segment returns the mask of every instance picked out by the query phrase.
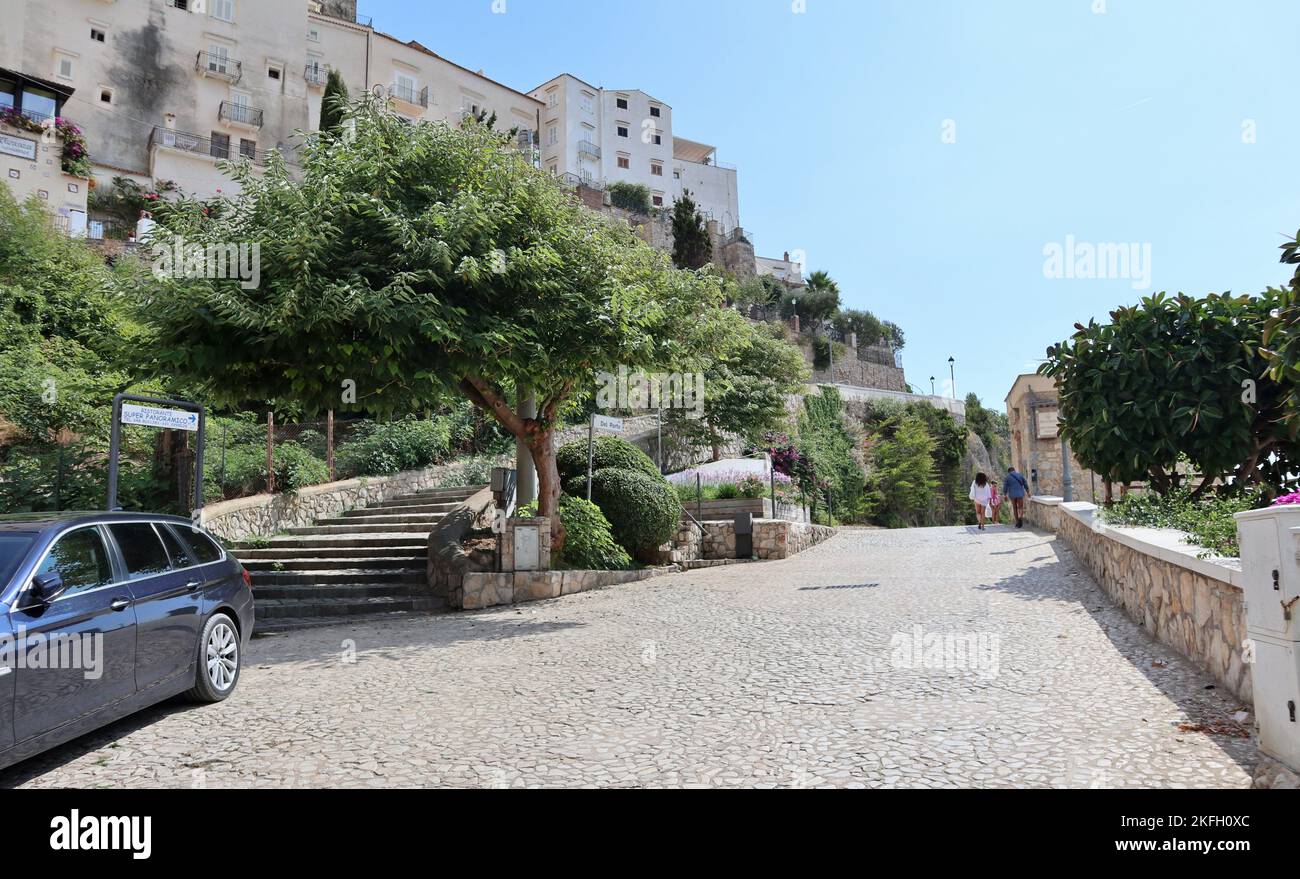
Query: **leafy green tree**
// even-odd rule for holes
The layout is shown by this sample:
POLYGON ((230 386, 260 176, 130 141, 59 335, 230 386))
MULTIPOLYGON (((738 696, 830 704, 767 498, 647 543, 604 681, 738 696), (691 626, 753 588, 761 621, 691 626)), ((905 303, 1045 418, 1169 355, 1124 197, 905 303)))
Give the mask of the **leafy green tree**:
POLYGON ((331 134, 338 134, 348 113, 349 99, 347 87, 339 71, 331 69, 328 74, 327 81, 322 94, 319 126, 319 130, 331 134))
POLYGON ((711 261, 713 253, 712 241, 703 217, 698 210, 689 190, 683 190, 683 195, 674 202, 672 217, 673 249, 672 256, 673 262, 679 269, 701 269, 711 261))
POLYGON ((1280 490, 1295 471, 1296 448, 1279 428, 1287 387, 1266 377, 1267 364, 1261 350, 1270 311, 1283 305, 1278 290, 1256 297, 1222 294, 1199 298, 1158 294, 1112 312, 1109 324, 1078 325, 1072 338, 1048 349, 1048 360, 1039 371, 1057 379, 1061 406, 1061 433, 1082 465, 1115 482, 1147 481, 1160 494, 1179 488, 1185 477, 1178 467, 1182 459, 1206 478, 1192 495, 1207 491, 1217 479, 1230 478, 1237 487, 1258 483, 1280 490))
POLYGON ((912 527, 924 524, 934 503, 939 485, 935 464, 936 442, 927 429, 924 421, 917 414, 905 413, 898 419, 889 436, 878 438, 874 445, 872 458, 874 466, 870 480, 869 491, 875 507, 874 514, 889 525, 912 527))
MULTIPOLYGON (((560 412, 577 388, 591 387, 600 370, 669 371, 689 354, 680 340, 721 302, 720 283, 710 275, 677 271, 626 227, 585 209, 542 171, 505 146, 508 138, 480 125, 408 124, 368 99, 349 109, 347 137, 313 139, 304 144, 295 176, 274 156, 259 177, 246 162, 232 168, 241 190, 234 199, 201 205, 185 201, 161 217, 161 244, 179 235, 192 245, 250 242, 260 245, 260 286, 247 290, 237 279, 146 279, 140 308, 171 371, 197 382, 213 400, 292 400, 308 414, 353 408, 379 413, 423 411, 452 391, 485 410, 529 449, 539 476, 539 514, 554 517, 561 488, 555 461, 554 432, 560 412), (513 392, 526 386, 536 395, 538 416, 524 418, 511 404, 513 392)), ((554 529, 555 548, 563 547, 563 524, 554 529)))
POLYGON ((721 460, 724 437, 736 435, 757 446, 765 434, 782 429, 790 418, 785 405, 788 397, 801 389, 809 375, 800 350, 789 343, 770 325, 753 326, 732 310, 716 310, 700 328, 701 345, 708 345, 710 358, 703 367, 704 397, 701 413, 670 409, 667 420, 685 441, 695 446, 710 448, 713 461, 721 460))
POLYGON ((649 215, 652 209, 650 189, 644 185, 618 181, 607 187, 613 206, 643 215, 649 215))
POLYGON ((797 445, 815 476, 824 501, 828 496, 833 503, 831 514, 841 521, 851 521, 863 513, 865 479, 862 465, 855 455, 861 448, 862 438, 850 429, 845 419, 843 402, 837 390, 829 386, 822 386, 819 394, 804 396, 804 408, 797 421, 797 445))
POLYGON ((884 334, 883 324, 870 311, 851 309, 844 309, 835 314, 831 319, 836 330, 846 339, 853 333, 857 334, 859 345, 870 345, 875 344, 881 340, 884 334))
POLYGON ((833 317, 839 309, 840 301, 838 289, 834 287, 820 287, 808 286, 804 288, 794 288, 784 293, 781 305, 782 316, 788 318, 798 315, 804 328, 816 326, 833 317))

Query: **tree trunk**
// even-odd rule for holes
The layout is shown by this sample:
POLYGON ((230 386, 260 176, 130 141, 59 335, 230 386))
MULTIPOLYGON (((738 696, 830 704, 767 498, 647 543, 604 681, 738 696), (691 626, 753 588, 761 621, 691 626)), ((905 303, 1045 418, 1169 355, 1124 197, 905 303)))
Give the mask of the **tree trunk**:
MULTIPOLYGON (((554 445, 554 430, 549 428, 542 430, 534 428, 525 439, 527 443, 536 469, 538 481, 538 515, 551 519, 552 552, 557 552, 563 548, 567 536, 559 516, 558 505, 561 492, 561 488, 554 445)), ((533 421, 529 421, 530 426, 537 424, 533 421)))

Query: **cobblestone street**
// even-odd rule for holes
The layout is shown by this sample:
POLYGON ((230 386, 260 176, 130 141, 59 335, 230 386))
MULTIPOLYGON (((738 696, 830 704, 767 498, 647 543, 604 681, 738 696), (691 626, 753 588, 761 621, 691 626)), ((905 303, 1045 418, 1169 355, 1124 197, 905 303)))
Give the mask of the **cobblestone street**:
POLYGON ((983 533, 963 528, 896 531, 845 530, 830 541, 788 561, 702 570, 542 603, 483 612, 314 630, 254 640, 238 690, 224 705, 197 707, 174 703, 151 709, 3 772, 0 785, 37 787, 440 786, 1248 787, 1255 745, 1247 737, 1179 730, 1197 723, 1231 732, 1240 705, 1179 655, 1153 641, 1110 602, 1050 535, 1002 528, 983 533), (972 635, 985 648, 979 668, 914 667, 919 652, 897 646, 921 633, 972 635))

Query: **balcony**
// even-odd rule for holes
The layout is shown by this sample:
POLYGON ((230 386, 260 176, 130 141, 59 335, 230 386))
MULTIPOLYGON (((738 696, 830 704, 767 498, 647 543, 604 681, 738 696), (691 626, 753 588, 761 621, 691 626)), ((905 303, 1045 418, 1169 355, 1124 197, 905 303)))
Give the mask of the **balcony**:
POLYGON ((247 159, 257 165, 265 165, 269 152, 264 150, 242 148, 227 141, 215 142, 209 138, 156 126, 151 133, 149 144, 150 152, 157 148, 174 150, 198 156, 204 156, 214 159, 247 159))
POLYGON ((196 65, 196 70, 204 76, 219 79, 232 83, 238 82, 242 75, 242 63, 220 54, 201 51, 197 54, 196 65))
POLYGON ((393 83, 389 88, 390 98, 414 106, 425 108, 429 107, 429 90, 427 86, 418 91, 413 87, 393 83))
POLYGON ((600 148, 590 141, 584 140, 578 143, 578 152, 580 156, 584 155, 598 160, 602 157, 600 148))
POLYGON ((263 126, 263 110, 223 100, 219 109, 219 119, 226 124, 257 130, 263 126))
POLYGON ((305 68, 304 77, 309 87, 318 88, 323 88, 328 80, 328 69, 322 65, 308 63, 305 68))

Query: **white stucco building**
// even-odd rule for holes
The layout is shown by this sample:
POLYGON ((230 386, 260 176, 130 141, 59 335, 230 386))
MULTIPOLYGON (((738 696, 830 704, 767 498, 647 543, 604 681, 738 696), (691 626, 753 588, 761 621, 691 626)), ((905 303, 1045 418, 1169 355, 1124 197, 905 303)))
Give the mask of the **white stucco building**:
POLYGON ((674 136, 671 105, 636 89, 614 90, 599 88, 568 74, 562 74, 533 90, 530 94, 542 103, 540 141, 542 167, 559 176, 569 176, 600 188, 618 182, 644 185, 650 190, 654 207, 668 207, 687 189, 706 218, 716 220, 725 235, 740 225, 736 168, 718 163, 714 146, 674 136))
POLYGON ((459 121, 463 110, 496 112, 498 130, 517 128, 530 143, 543 106, 537 100, 439 56, 415 41, 405 42, 357 22, 355 0, 0 0, 0 66, 52 81, 72 94, 61 111, 84 130, 98 185, 122 175, 147 186, 171 180, 188 194, 205 197, 236 186, 217 166, 218 159, 249 157, 257 167, 272 148, 291 156, 300 139, 294 132, 315 130, 328 70, 339 69, 352 96, 376 90, 392 98, 392 108, 411 119, 459 121))

